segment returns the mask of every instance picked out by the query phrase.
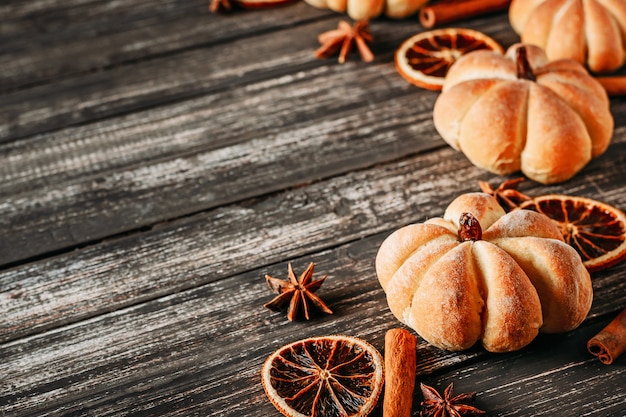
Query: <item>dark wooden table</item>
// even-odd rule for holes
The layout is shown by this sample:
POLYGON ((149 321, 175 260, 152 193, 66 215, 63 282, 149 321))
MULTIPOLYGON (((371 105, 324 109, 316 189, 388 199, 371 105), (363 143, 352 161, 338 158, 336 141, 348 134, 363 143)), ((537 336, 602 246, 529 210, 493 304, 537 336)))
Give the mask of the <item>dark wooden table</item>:
MULTIPOLYGON (((313 58, 317 33, 334 28, 343 16, 299 3, 286 7, 213 16, 204 1, 160 0, 112 1, 74 0, 7 0, 0 5, 0 416, 84 415, 278 416, 260 386, 260 367, 269 354, 284 344, 311 336, 343 333, 364 338, 382 351, 385 331, 402 325, 392 317, 374 271, 374 257, 382 240, 394 229, 438 215, 459 194, 478 190, 478 179, 496 184, 505 179, 478 169, 442 141, 432 123, 432 106, 438 94, 410 86, 394 70, 393 52, 402 40, 423 29, 414 18, 398 21, 379 19, 371 23, 376 61, 363 64, 354 53, 346 64, 313 58), (336 313, 306 322, 287 322, 285 315, 262 308, 272 297, 263 275, 286 277, 288 261, 299 273, 310 262, 316 262, 316 277, 329 276, 319 293, 336 313)), ((607 367, 587 353, 585 343, 626 306, 626 264, 593 274, 594 302, 588 318, 577 330, 561 335, 541 335, 524 350, 507 354, 489 354, 477 347, 465 353, 447 353, 418 341, 418 380, 441 388, 454 381, 458 391, 478 391, 477 405, 493 416, 624 416, 626 412, 626 356, 607 367)), ((548 187, 527 180, 521 187, 528 194, 562 193, 592 197, 626 209, 626 99, 613 97, 611 104, 617 127, 609 150, 568 182, 548 187)), ((485 32, 507 47, 518 40, 504 12, 457 23, 485 32)))

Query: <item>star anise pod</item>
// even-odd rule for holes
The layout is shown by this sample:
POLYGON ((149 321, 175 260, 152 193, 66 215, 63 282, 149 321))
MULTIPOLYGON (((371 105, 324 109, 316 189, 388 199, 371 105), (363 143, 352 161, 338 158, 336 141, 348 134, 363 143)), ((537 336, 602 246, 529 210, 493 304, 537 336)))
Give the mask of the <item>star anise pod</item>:
POLYGON ((216 13, 220 12, 221 11, 229 11, 233 8, 229 0, 211 0, 209 8, 211 12, 216 13))
POLYGON ((311 304, 321 311, 327 314, 333 314, 332 310, 314 293, 318 290, 325 280, 327 275, 318 280, 312 280, 314 263, 310 263, 306 270, 297 279, 290 262, 288 265, 288 274, 289 280, 282 280, 265 275, 267 283, 271 290, 279 294, 272 300, 263 306, 274 311, 280 311, 288 304, 287 318, 291 321, 297 318, 302 310, 306 320, 310 319, 311 304))
POLYGON ((518 178, 505 181, 494 190, 488 182, 478 181, 481 191, 495 197, 500 205, 508 212, 518 207, 522 202, 531 200, 531 198, 517 190, 518 185, 525 179, 523 178, 518 178))
POLYGON ((422 383, 421 382, 420 387, 425 400, 421 402, 422 410, 420 414, 421 417, 452 417, 475 416, 481 416, 487 413, 471 405, 477 393, 459 394, 453 397, 453 382, 445 389, 443 397, 433 388, 422 383))
POLYGON ((356 44, 358 50, 363 61, 370 62, 375 58, 367 44, 373 40, 368 28, 368 21, 363 20, 355 23, 353 27, 346 21, 340 21, 337 29, 331 30, 323 33, 318 36, 318 40, 322 46, 314 53, 317 58, 328 58, 340 49, 338 63, 344 63, 353 43, 356 44))

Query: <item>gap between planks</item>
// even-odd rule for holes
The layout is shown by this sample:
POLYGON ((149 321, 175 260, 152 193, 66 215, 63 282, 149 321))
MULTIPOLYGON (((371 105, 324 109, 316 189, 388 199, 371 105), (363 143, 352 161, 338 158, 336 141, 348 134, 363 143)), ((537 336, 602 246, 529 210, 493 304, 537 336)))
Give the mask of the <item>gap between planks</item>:
MULTIPOLYGON (((433 96, 412 96, 398 84, 391 95, 373 93, 369 98, 367 89, 350 88, 360 106, 351 106, 338 100, 343 90, 330 90, 320 95, 314 87, 315 81, 306 78, 293 81, 287 80, 281 86, 281 91, 290 90, 291 101, 272 106, 275 89, 270 87, 251 100, 244 91, 234 103, 216 111, 204 109, 204 99, 190 112, 184 107, 176 117, 168 113, 155 120, 150 113, 132 118, 120 129, 114 124, 104 124, 114 130, 103 144, 100 126, 42 138, 37 144, 5 145, 9 163, 0 168, 0 174, 9 180, 0 190, 4 196, 0 229, 12 242, 0 251, 0 263, 11 263, 82 244, 229 203, 310 182, 441 147, 443 143, 434 130, 430 118, 433 96), (259 110, 259 123, 233 123, 233 118, 248 115, 252 106, 259 110), (182 124, 186 133, 172 140, 172 135, 182 124), (207 117, 215 119, 212 133, 204 124, 207 117), (334 109, 333 118, 324 117, 324 109, 334 109), (293 112, 293 104, 303 106, 293 112), (230 110, 235 115, 222 118, 230 110)), ((389 84, 372 69, 364 74, 380 92, 388 89, 389 84)))
MULTIPOLYGON (((301 4, 259 11, 240 10, 230 15, 222 16, 214 15, 199 2, 162 0, 160 5, 153 2, 98 2, 73 8, 62 5, 50 6, 49 10, 30 10, 20 18, 13 20, 9 17, 3 22, 5 36, 10 37, 4 48, 12 53, 5 58, 0 55, 0 62, 4 70, 0 78, 0 91, 14 91, 69 79, 78 75, 119 67, 220 43, 225 43, 263 33, 274 31, 332 16, 330 12, 316 9, 301 4)), ((8 6, 5 15, 10 15, 14 8, 8 6)))
MULTIPOLYGON (((273 313, 262 308, 262 303, 272 297, 262 278, 263 273, 270 272, 276 276, 286 272, 286 263, 282 262, 206 285, 41 334, 0 345, 0 352, 5 359, 0 369, 8 382, 0 399, 5 411, 15 415, 27 415, 37 412, 52 411, 68 413, 89 410, 95 413, 146 408, 156 413, 155 407, 195 407, 199 410, 241 410, 242 406, 231 403, 228 398, 245 396, 247 401, 236 401, 259 413, 272 411, 257 380, 262 361, 278 346, 306 337, 335 333, 351 334, 364 338, 382 350, 384 331, 401 325, 392 317, 373 271, 373 258, 385 233, 293 260, 298 271, 310 261, 316 262, 318 274, 330 274, 327 282, 319 292, 335 311, 335 315, 319 317, 310 322, 287 322, 283 313, 273 313), (197 397, 193 404, 170 403, 173 394, 179 398, 197 397)), ((605 324, 588 320, 578 329, 563 335, 543 335, 522 351, 492 356, 478 348, 459 353, 446 352, 429 346, 420 339, 418 346, 418 376, 426 380, 458 380, 457 388, 472 386, 484 393, 483 397, 502 402, 503 392, 519 400, 516 391, 530 383, 544 379, 536 370, 569 368, 573 370, 561 377, 569 380, 573 372, 587 374, 590 367, 606 376, 623 373, 620 367, 596 366, 596 361, 588 356, 581 343, 605 324), (576 344, 577 349, 565 349, 576 344), (518 366, 529 362, 533 366, 518 366)), ((597 389, 587 384, 580 391, 597 389)), ((544 396, 543 391, 537 390, 535 395, 544 396)))
MULTIPOLYGON (((440 215, 447 204, 457 195, 469 191, 478 191, 476 180, 487 178, 484 172, 470 165, 461 154, 446 148, 438 152, 419 156, 391 164, 351 173, 246 204, 224 207, 170 224, 150 232, 106 243, 5 271, 0 274, 1 296, 0 305, 5 313, 0 324, 0 340, 7 341, 179 291, 222 279, 245 270, 314 252, 396 228, 402 225, 440 215)), ((611 171, 604 165, 596 171, 588 171, 568 186, 586 189, 590 180, 594 187, 601 187, 623 202, 623 164, 611 171)))
MULTIPOLYGON (((105 71, 88 74, 3 96, 3 104, 0 108, 0 139, 6 142, 70 126, 76 126, 141 110, 178 102, 272 78, 329 65, 339 66, 344 71, 357 71, 368 64, 350 62, 341 66, 333 60, 319 60, 314 58, 313 54, 318 45, 315 39, 316 34, 329 29, 330 18, 323 20, 313 20, 309 23, 285 28, 279 31, 204 48, 179 53, 173 56, 138 63, 105 71)), ((416 31, 415 24, 383 22, 375 22, 380 38, 380 47, 390 49, 376 60, 393 68, 391 52, 404 39, 416 31)), ((493 36, 512 42, 512 30, 493 19, 493 36)))

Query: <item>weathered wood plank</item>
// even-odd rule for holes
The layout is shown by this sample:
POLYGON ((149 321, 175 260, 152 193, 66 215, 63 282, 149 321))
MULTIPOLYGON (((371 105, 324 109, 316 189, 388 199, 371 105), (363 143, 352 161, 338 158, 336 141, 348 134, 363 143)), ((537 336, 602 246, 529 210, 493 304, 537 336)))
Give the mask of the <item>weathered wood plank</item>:
POLYGON ((16 0, 4 0, 0 7, 2 35, 7 38, 0 51, 18 52, 27 49, 35 50, 54 44, 62 47, 64 42, 74 40, 78 35, 85 40, 152 24, 165 24, 169 16, 169 21, 208 10, 199 3, 176 0, 137 0, 133 2, 117 2, 113 0, 16 0))
MULTIPOLYGON (((0 194, 7 195, 2 206, 0 229, 7 238, 0 253, 0 263, 12 262, 82 244, 164 220, 206 209, 257 193, 269 192, 310 180, 309 175, 316 170, 325 176, 394 158, 428 148, 436 142, 434 128, 426 124, 436 95, 412 89, 387 64, 361 68, 358 81, 337 67, 321 68, 250 85, 244 88, 146 112, 5 145, 0 150, 6 163, 0 165, 0 194), (214 148, 251 139, 250 145, 231 146, 228 151, 236 158, 213 165, 226 151, 214 148), (338 84, 335 88, 319 91, 316 86, 320 77, 338 84), (259 160, 260 164, 242 168, 253 176, 239 176, 234 162, 247 164, 259 160), (325 111, 332 111, 339 120, 324 118, 325 111), (313 158, 312 165, 301 166, 304 157, 313 158), (363 142, 360 154, 349 150, 357 146, 363 142), (276 95, 287 95, 289 99, 276 102, 276 95), (227 180, 239 181, 238 188, 229 186, 227 180), (113 225, 104 219, 120 215, 113 225), (269 161, 293 161, 281 166, 269 161), (414 137, 428 141, 428 145, 415 141, 414 137), (308 148, 296 146, 303 139, 308 148), (275 146, 279 148, 271 154, 266 153, 275 146), (151 164, 135 165, 147 159, 151 164), (78 226, 68 225, 67 217, 78 226)), ((616 103, 616 114, 623 112, 624 104, 616 103)))
MULTIPOLYGON (((379 120, 400 119, 411 114, 420 119, 429 116, 437 93, 420 91, 402 80, 389 65, 379 64, 359 68, 359 77, 355 78, 347 63, 345 67, 327 66, 250 84, 245 86, 153 109, 34 137, 12 143, 0 145, 0 154, 4 163, 0 167, 0 195, 16 194, 22 190, 74 181, 82 177, 120 170, 131 166, 208 150, 214 150, 268 136, 287 133, 298 126, 326 121, 335 122, 369 111, 368 117, 376 119, 362 130, 372 130, 379 120), (332 88, 319 88, 320 83, 332 85, 332 88)), ((359 133, 346 131, 345 135, 359 133)))
POLYGON ((268 31, 276 30, 325 16, 332 16, 330 12, 315 9, 303 3, 260 11, 246 11, 240 10, 233 14, 216 16, 208 12, 208 1, 159 0, 124 2, 113 1, 29 2, 0 6, 0 14, 7 17, 1 22, 0 31, 3 41, 0 48, 0 92, 25 88, 80 74, 134 63, 140 60, 176 53, 182 50, 197 48, 268 31))
MULTIPOLYGON (((99 128, 91 138, 72 135, 71 140, 79 139, 76 147, 64 140, 54 146, 33 144, 30 153, 17 152, 11 162, 2 168, 9 179, 0 208, 0 232, 6 237, 0 244, 0 262, 7 263, 78 245, 253 196, 261 195, 328 176, 381 163, 409 154, 442 146, 429 120, 432 102, 407 95, 375 104, 373 95, 369 102, 370 108, 357 107, 343 114, 341 105, 333 104, 334 96, 309 100, 318 94, 309 83, 302 86, 287 85, 294 95, 290 105, 303 102, 303 108, 290 112, 297 118, 304 118, 307 111, 313 118, 329 107, 338 111, 332 120, 314 119, 284 128, 271 126, 276 122, 271 93, 250 105, 269 105, 269 126, 263 114, 252 116, 249 104, 222 120, 211 120, 216 113, 202 109, 195 114, 163 119, 157 124, 144 124, 154 135, 146 134, 146 128, 132 126, 115 132, 110 140, 101 141, 99 128), (230 146, 214 148, 221 142, 213 136, 230 130, 238 130, 242 133, 230 146), (233 119, 247 114, 259 123, 232 124, 233 119), (184 129, 176 127, 179 120, 186 123, 184 129)), ((289 105, 278 105, 278 117, 289 113, 289 105)), ((353 95, 357 98, 367 90, 354 90, 353 95)), ((383 78, 371 84, 386 85, 383 78)), ((286 115, 281 123, 289 123, 286 115)), ((224 111, 235 110, 230 105, 224 111)))
POLYGON ((240 272, 257 264, 276 262, 287 257, 319 250, 325 247, 385 230, 385 223, 400 221, 397 215, 413 217, 418 210, 411 209, 413 203, 425 208, 440 203, 437 187, 442 185, 440 181, 452 183, 451 175, 458 180, 464 176, 479 176, 479 172, 453 151, 443 152, 449 160, 439 161, 440 155, 432 154, 418 160, 405 161, 394 168, 377 168, 318 183, 286 193, 236 206, 229 206, 164 226, 150 232, 94 246, 75 252, 8 270, 0 275, 0 286, 3 290, 0 307, 6 312, 0 325, 3 341, 51 327, 51 317, 67 322, 157 296, 240 272), (456 173, 441 176, 439 180, 431 177, 434 168, 438 173, 453 165, 456 173), (413 175, 427 183, 407 185, 405 175, 413 175), (416 203, 416 195, 410 196, 411 191, 422 194, 416 203), (408 213, 405 198, 412 198, 408 213))
MULTIPOLYGON (((0 411, 15 416, 54 413, 67 415, 141 412, 163 415, 194 413, 225 416, 246 415, 254 416, 273 415, 274 411, 259 383, 259 369, 265 358, 281 345, 310 336, 341 333, 355 335, 366 339, 382 350, 385 330, 401 325, 392 317, 374 273, 373 262, 378 246, 386 234, 381 234, 296 259, 296 271, 311 261, 316 262, 318 273, 330 275, 319 293, 335 311, 335 315, 316 318, 310 322, 287 322, 283 313, 268 312, 261 305, 272 297, 262 277, 265 272, 279 277, 286 272, 286 263, 271 265, 236 276, 39 335, 0 345, 0 373, 5 376, 0 396, 0 411)), ((624 376, 623 367, 598 365, 584 350, 584 344, 612 315, 616 304, 626 302, 623 285, 625 269, 621 268, 605 274, 590 319, 580 328, 565 335, 540 336, 538 340, 522 351, 504 355, 493 355, 476 348, 464 353, 449 353, 429 346, 419 339, 417 368, 420 379, 437 381, 458 380, 460 389, 470 386, 481 391, 480 401, 488 410, 520 416, 546 415, 575 394, 570 390, 551 398, 545 398, 545 381, 557 386, 569 386, 573 377, 580 379, 597 374, 598 384, 580 386, 576 391, 587 405, 601 389, 611 387, 615 395, 603 404, 609 409, 623 405, 625 386, 612 384, 624 376), (621 281, 622 289, 611 286, 621 281)), ((584 409, 580 399, 567 402, 573 411, 584 409)))
MULTIPOLYGON (((532 416, 579 415, 603 417, 622 417, 626 401, 623 381, 626 373, 623 366, 606 367, 590 356, 584 348, 586 341, 602 327, 597 324, 586 324, 572 333, 550 337, 542 335, 528 347, 519 352, 501 355, 480 355, 472 360, 467 358, 455 365, 454 370, 442 374, 437 367, 417 364, 417 381, 435 386, 442 391, 450 382, 454 382, 457 393, 479 391, 479 397, 475 404, 490 415, 507 416, 532 416)), ((272 415, 276 413, 269 404, 258 384, 260 368, 266 355, 262 351, 257 353, 257 359, 246 357, 225 376, 219 375, 214 379, 208 375, 196 379, 210 380, 208 390, 193 390, 194 400, 186 406, 202 414, 206 414, 207 406, 201 399, 209 397, 209 416, 235 416, 243 414, 253 416, 272 415), (248 371, 242 371, 242 362, 251 367, 248 371)), ((382 335, 391 326, 382 328, 369 337, 379 349, 383 346, 382 335)), ((414 410, 419 410, 419 403, 423 398, 418 389, 414 394, 414 410)), ((432 357, 433 350, 418 350, 418 358, 432 357)), ((121 402, 132 408, 130 398, 121 402)), ((177 385, 176 392, 186 392, 184 388, 177 385)), ((371 415, 382 416, 380 408, 371 415)))
MULTIPOLYGON (((346 90, 332 89, 319 96, 312 82, 287 79, 281 89, 291 92, 291 101, 272 105, 273 92, 262 90, 251 102, 248 96, 254 87, 220 110, 206 110, 204 99, 190 107, 177 108, 176 112, 130 118, 120 127, 114 122, 42 138, 37 142, 4 146, 7 164, 0 166, 0 174, 8 181, 0 186, 0 193, 5 196, 0 208, 0 233, 7 238, 0 242, 0 263, 8 263, 82 244, 249 197, 279 190, 319 178, 365 167, 436 147, 441 144, 430 120, 430 109, 436 96, 411 93, 402 82, 379 66, 364 73, 363 78, 376 94, 349 84, 353 96, 367 104, 368 108, 357 107, 342 114, 344 103, 334 104, 346 90), (233 131, 235 144, 214 150, 214 142, 206 139, 212 130, 219 136, 233 131), (252 106, 269 109, 258 114, 259 124, 232 122, 248 114, 252 106), (336 110, 336 119, 321 119, 324 109, 336 110), (397 98, 384 102, 386 84, 397 98), (184 125, 185 134, 176 134, 176 126, 184 125), (297 124, 308 113, 312 120, 297 124), (294 122, 286 133, 280 133, 290 122, 294 122), (288 115, 294 103, 293 118, 288 115), (140 160, 148 160, 150 164, 140 164, 140 160), (257 127, 267 133, 256 132, 257 127)), ((615 142, 610 151, 612 157, 619 157, 620 140, 625 136, 624 121, 619 121, 615 142)), ((343 80, 343 72, 328 74, 334 80, 343 80)), ((618 113, 626 108, 622 103, 614 107, 618 113)))
MULTIPOLYGON (((313 52, 319 46, 316 39, 318 33, 335 27, 336 17, 331 16, 327 19, 309 24, 302 24, 277 32, 281 26, 275 26, 271 32, 251 38, 245 38, 180 52, 173 55, 74 77, 65 80, 3 95, 0 104, 0 143, 35 134, 125 113, 201 96, 267 79, 271 79, 325 66, 328 62, 315 59, 313 52)), ((397 22, 377 22, 372 24, 372 29, 380 38, 374 50, 380 54, 376 61, 393 68, 392 53, 402 40, 416 32, 416 25, 407 21, 397 22)), ((494 18, 487 26, 497 39, 510 44, 517 39, 507 24, 494 18)), ((368 65, 352 63, 341 68, 358 80, 358 73, 368 65)), ((83 51, 78 49, 79 57, 63 57, 64 62, 81 62, 83 51)), ((320 79, 318 88, 335 85, 320 79)), ((97 47, 90 45, 90 51, 98 51, 97 47)))
MULTIPOLYGON (((307 336, 334 333, 356 334, 382 348, 385 329, 400 325, 392 318, 374 275, 373 260, 381 240, 394 228, 437 215, 454 196, 477 188, 476 179, 496 181, 494 177, 471 166, 464 157, 443 145, 432 125, 430 111, 435 94, 411 89, 394 72, 390 53, 414 22, 375 21, 377 62, 369 65, 353 62, 340 66, 311 59, 304 49, 278 42, 285 56, 259 44, 288 36, 309 39, 303 28, 339 21, 340 17, 302 4, 274 11, 243 13, 232 19, 194 13, 198 3, 176 0, 109 2, 44 0, 12 3, 10 24, 1 23, 0 36, 28 32, 29 25, 40 25, 41 33, 0 46, 14 49, 16 62, 7 62, 12 93, 0 98, 0 115, 13 108, 9 133, 0 149, 0 252, 11 252, 13 266, 0 272, 0 415, 275 415, 259 384, 259 368, 267 355, 282 344, 307 336), (318 272, 331 275, 320 293, 336 313, 307 323, 288 323, 282 315, 264 310, 260 305, 271 298, 262 274, 284 275, 287 260, 294 260, 297 269, 315 260, 318 272), (235 45, 240 55, 211 57, 235 45), (148 10, 156 4, 177 10, 148 10), (251 57, 245 65, 234 58, 246 56, 251 57), (207 20, 220 26, 202 26, 207 20)), ((626 268, 622 265, 594 275, 595 300, 590 317, 579 329, 564 336, 543 336, 522 352, 492 356, 478 349, 452 355, 419 343, 419 378, 439 386, 455 379, 460 390, 479 390, 479 405, 500 416, 575 415, 618 416, 626 407, 623 366, 603 367, 584 351, 584 342, 626 305, 626 268)), ((568 183, 545 187, 525 182, 523 189, 531 194, 553 192, 587 195, 625 208, 626 102, 616 98, 617 136, 608 152, 568 183)), ((508 41, 512 35, 504 17, 473 20, 470 25, 508 41)), ((315 31, 305 49, 313 52, 315 31)))
MULTIPOLYGON (((174 383, 173 379, 180 379, 177 383, 186 385, 195 379, 184 378, 185 368, 198 366, 212 376, 208 382, 210 388, 220 375, 225 376, 224 369, 231 371, 246 358, 257 361, 259 349, 267 351, 269 341, 264 341, 262 346, 249 350, 254 340, 261 341, 271 328, 272 338, 287 339, 307 336, 312 327, 305 323, 288 324, 283 315, 270 312, 261 307, 263 301, 272 298, 262 278, 262 271, 256 270, 236 279, 213 283, 202 289, 195 290, 101 317, 94 321, 51 332, 44 337, 29 338, 29 348, 38 353, 32 356, 18 347, 23 341, 7 344, 6 349, 0 348, 5 363, 0 367, 7 380, 12 382, 8 395, 0 399, 0 404, 8 404, 7 412, 16 413, 28 411, 77 406, 76 398, 70 403, 60 395, 46 399, 45 403, 32 397, 40 383, 37 375, 46 368, 47 380, 53 384, 71 377, 73 382, 67 394, 80 398, 81 407, 89 407, 90 397, 82 398, 92 385, 107 390, 112 377, 121 388, 114 394, 123 396, 130 380, 140 376, 148 390, 154 382, 174 383), (29 361, 28 370, 13 366, 23 361, 29 361), (232 352, 234 341, 241 347, 242 352, 232 352), (89 340, 88 344, 76 344, 76 340, 89 340), (89 346, 102 346, 94 351, 89 346), (239 340, 247 333, 246 341, 239 340), (164 350, 169 352, 163 357, 164 350)), ((336 312, 334 316, 315 321, 313 331, 323 334, 342 328, 337 319, 347 325, 367 309, 374 309, 382 294, 372 274, 370 258, 374 253, 372 244, 365 249, 360 241, 353 247, 340 248, 313 257, 331 276, 324 291, 336 312)), ((390 315, 387 311, 370 319, 362 319, 361 326, 369 328, 390 315)), ((275 275, 286 270, 286 264, 276 265, 275 275)), ((96 402, 103 399, 92 392, 91 396, 96 402)), ((117 411, 123 410, 129 404, 121 403, 117 411)))
MULTIPOLYGON (((0 308, 5 312, 0 323, 0 340, 6 341, 86 318, 242 272, 248 269, 313 252, 395 228, 401 225, 441 214, 445 205, 460 193, 477 189, 476 180, 492 178, 472 165, 459 153, 446 147, 435 153, 420 155, 393 163, 339 176, 304 187, 242 204, 224 207, 157 227, 152 231, 114 240, 56 257, 0 272, 0 308)), ((600 163, 593 163, 576 179, 558 188, 563 193, 601 196, 603 200, 621 207, 626 206, 623 179, 625 166, 619 152, 609 152, 600 163)), ((612 149, 624 148, 624 137, 612 149)))
POLYGON ((509 416, 546 416, 565 415, 609 417, 622 417, 626 408, 626 394, 625 390, 626 370, 623 358, 608 368, 586 352, 586 341, 595 335, 614 315, 605 318, 587 323, 575 331, 562 335, 542 335, 526 349, 518 353, 493 356, 482 362, 444 373, 422 377, 425 383, 436 386, 441 390, 451 382, 455 383, 456 392, 479 391, 476 405, 489 411, 488 415, 509 416))

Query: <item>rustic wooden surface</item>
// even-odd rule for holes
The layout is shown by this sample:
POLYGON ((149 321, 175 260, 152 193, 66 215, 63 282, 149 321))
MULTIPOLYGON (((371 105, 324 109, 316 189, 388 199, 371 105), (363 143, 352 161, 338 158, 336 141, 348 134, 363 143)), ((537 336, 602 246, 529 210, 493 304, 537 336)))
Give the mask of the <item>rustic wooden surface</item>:
MULTIPOLYGON (((443 142, 433 127, 431 110, 437 94, 408 85, 394 70, 393 52, 402 40, 422 29, 416 19, 372 21, 375 61, 366 65, 353 54, 346 64, 313 58, 317 33, 334 28, 342 16, 300 3, 273 9, 210 15, 206 1, 159 0, 115 1, 71 0, 10 0, 0 4, 0 369, 0 416, 78 415, 161 415, 278 416, 262 390, 259 372, 265 357, 282 345, 305 337, 341 333, 362 337, 383 351, 385 330, 401 325, 390 314, 372 265, 379 245, 393 229, 439 215, 454 196, 477 189, 478 179, 496 184, 504 179, 479 170, 443 142), (271 298, 263 274, 285 277, 289 261, 298 272, 315 261, 317 274, 330 276, 319 292, 336 314, 293 323, 261 306, 271 298)), ((459 391, 478 391, 477 404, 492 416, 624 416, 626 412, 626 357, 607 367, 588 354, 584 343, 626 306, 626 265, 593 274, 594 302, 588 318, 579 329, 564 335, 540 335, 529 347, 511 354, 489 354, 477 347, 465 353, 446 353, 418 340, 418 380, 442 388, 453 380, 459 391)), ((571 181, 547 187, 527 181, 521 188, 529 194, 560 193, 589 196, 626 209, 626 98, 610 100, 617 127, 608 153, 593 161, 571 181)), ((507 46, 517 41, 504 12, 461 22, 457 25, 481 30, 507 46)))

